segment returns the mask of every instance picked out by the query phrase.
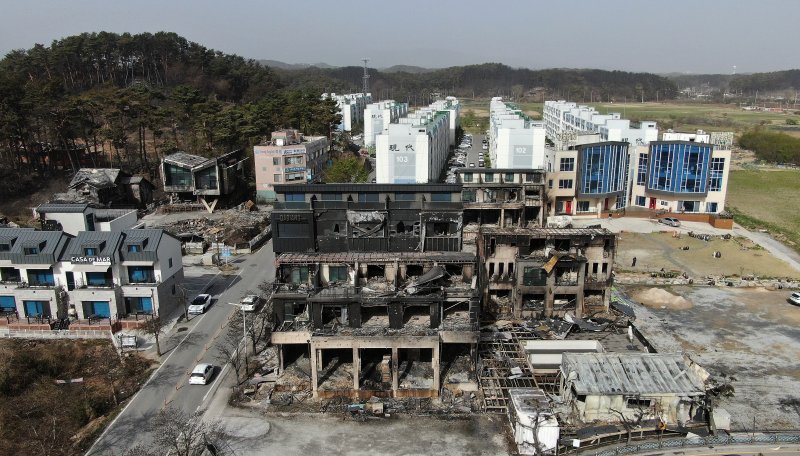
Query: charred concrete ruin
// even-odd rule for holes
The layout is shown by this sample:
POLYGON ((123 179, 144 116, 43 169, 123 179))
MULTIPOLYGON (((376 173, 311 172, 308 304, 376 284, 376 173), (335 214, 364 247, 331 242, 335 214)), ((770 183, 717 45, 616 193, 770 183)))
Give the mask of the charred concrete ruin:
POLYGON ((382 185, 352 184, 275 186, 278 200, 273 211, 273 243, 276 253, 277 275, 271 304, 278 324, 271 341, 278 347, 281 373, 290 366, 308 371, 314 397, 436 397, 445 383, 467 382, 474 377, 480 307, 477 286, 477 256, 461 251, 462 206, 460 185, 443 184, 392 184, 382 185))

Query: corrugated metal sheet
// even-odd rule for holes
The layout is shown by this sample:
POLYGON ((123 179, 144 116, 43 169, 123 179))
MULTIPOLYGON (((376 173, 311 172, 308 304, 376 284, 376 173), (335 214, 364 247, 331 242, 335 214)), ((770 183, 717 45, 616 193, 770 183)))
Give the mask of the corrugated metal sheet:
POLYGON ((696 396, 704 394, 705 390, 703 382, 687 365, 682 355, 678 354, 612 353, 564 353, 561 369, 563 375, 579 395, 598 395, 676 394, 696 396), (573 372, 575 376, 574 380, 569 380, 573 372))
POLYGON ((63 261, 69 261, 69 256, 80 256, 84 255, 84 247, 98 247, 102 244, 102 250, 98 252, 95 256, 114 256, 114 252, 118 250, 122 239, 122 232, 113 232, 84 231, 78 233, 77 237, 71 239, 62 254, 60 259, 63 261))
POLYGON ((83 213, 87 209, 89 205, 85 203, 46 203, 39 205, 36 209, 36 211, 41 214, 48 213, 83 213))

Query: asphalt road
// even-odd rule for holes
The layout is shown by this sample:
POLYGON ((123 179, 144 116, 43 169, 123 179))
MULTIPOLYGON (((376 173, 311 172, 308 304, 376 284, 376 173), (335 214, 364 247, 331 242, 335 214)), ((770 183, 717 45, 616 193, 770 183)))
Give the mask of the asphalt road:
POLYGON ((484 151, 482 149, 482 141, 485 137, 485 135, 479 134, 473 134, 472 146, 469 150, 467 154, 466 166, 469 167, 469 163, 474 163, 476 168, 478 167, 478 161, 484 151))
POLYGON ((257 252, 238 259, 238 274, 229 276, 216 275, 206 282, 215 301, 205 314, 192 317, 188 323, 175 326, 188 328, 180 331, 175 330, 161 341, 163 354, 162 364, 107 428, 86 454, 91 455, 121 455, 136 445, 147 445, 153 441, 147 424, 166 406, 178 408, 189 414, 194 413, 209 397, 215 382, 221 377, 218 366, 210 385, 188 385, 188 377, 192 368, 199 362, 207 362, 221 367, 219 346, 225 338, 220 337, 231 314, 239 308, 227 304, 237 302, 249 291, 256 291, 259 284, 265 280, 274 278, 274 256, 271 240, 257 252))

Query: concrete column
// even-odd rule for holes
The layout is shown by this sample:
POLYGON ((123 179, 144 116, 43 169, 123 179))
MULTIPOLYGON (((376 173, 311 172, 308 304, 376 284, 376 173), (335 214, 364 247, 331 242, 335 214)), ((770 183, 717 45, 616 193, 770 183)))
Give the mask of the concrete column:
POLYGON ((353 387, 354 391, 358 391, 360 387, 359 384, 360 369, 361 365, 360 356, 360 352, 359 348, 355 347, 353 349, 353 387))
POLYGON ((278 375, 282 374, 284 370, 284 347, 283 345, 279 345, 277 350, 278 354, 278 375))
POLYGON ((506 227, 505 226, 505 214, 504 209, 501 208, 500 219, 499 227, 502 228, 506 227))
POLYGON ((392 374, 392 390, 395 394, 399 388, 399 363, 398 348, 393 347, 391 356, 392 356, 391 366, 392 374))
POLYGON ((312 394, 314 398, 318 397, 318 352, 316 348, 312 345, 310 351, 311 374, 312 390, 312 394))
POLYGON ((433 387, 436 392, 436 396, 440 395, 439 394, 440 388, 440 352, 441 342, 433 348, 432 355, 433 381, 433 387))

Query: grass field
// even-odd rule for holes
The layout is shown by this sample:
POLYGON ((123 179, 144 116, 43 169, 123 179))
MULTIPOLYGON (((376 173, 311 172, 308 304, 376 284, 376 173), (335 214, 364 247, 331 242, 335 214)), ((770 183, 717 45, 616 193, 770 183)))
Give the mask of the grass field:
POLYGON ((800 250, 800 181, 800 170, 736 170, 731 172, 728 183, 727 206, 735 215, 736 222, 748 228, 763 228, 780 238, 796 250, 800 250))

